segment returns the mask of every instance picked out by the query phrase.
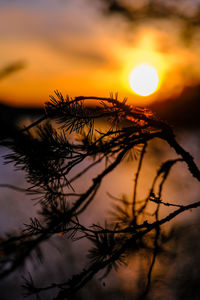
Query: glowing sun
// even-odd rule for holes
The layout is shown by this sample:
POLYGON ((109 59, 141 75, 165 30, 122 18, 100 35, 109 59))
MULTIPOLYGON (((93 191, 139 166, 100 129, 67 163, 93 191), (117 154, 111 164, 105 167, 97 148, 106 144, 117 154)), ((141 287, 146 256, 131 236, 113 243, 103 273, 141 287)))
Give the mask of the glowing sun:
POLYGON ((156 69, 152 66, 148 64, 141 64, 137 66, 131 71, 129 79, 130 85, 133 91, 137 94, 141 96, 147 96, 155 92, 158 86, 159 80, 158 75, 156 69))

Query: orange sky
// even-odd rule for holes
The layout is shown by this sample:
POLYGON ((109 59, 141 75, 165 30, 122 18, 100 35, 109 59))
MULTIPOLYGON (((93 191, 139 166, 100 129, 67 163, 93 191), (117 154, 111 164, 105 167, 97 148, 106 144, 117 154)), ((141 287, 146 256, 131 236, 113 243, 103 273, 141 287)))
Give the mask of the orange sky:
POLYGON ((101 1, 77 0, 70 1, 48 0, 29 1, 21 0, 16 2, 0 0, 0 34, 1 38, 0 55, 0 70, 9 64, 20 61, 26 63, 24 68, 0 80, 0 99, 16 105, 40 105, 47 101, 50 94, 56 89, 71 96, 87 95, 100 96, 108 96, 110 92, 118 92, 120 98, 127 97, 131 102, 145 104, 164 97, 173 95, 180 92, 184 86, 198 84, 200 80, 200 62, 199 58, 200 48, 200 32, 197 28, 189 45, 182 39, 183 23, 180 19, 144 19, 133 26, 129 24, 127 20, 120 15, 108 16, 102 14, 105 5, 101 1), (132 91, 129 84, 129 74, 133 67, 142 62, 150 63, 157 69, 160 80, 159 90, 151 96, 145 97, 136 96, 132 91))

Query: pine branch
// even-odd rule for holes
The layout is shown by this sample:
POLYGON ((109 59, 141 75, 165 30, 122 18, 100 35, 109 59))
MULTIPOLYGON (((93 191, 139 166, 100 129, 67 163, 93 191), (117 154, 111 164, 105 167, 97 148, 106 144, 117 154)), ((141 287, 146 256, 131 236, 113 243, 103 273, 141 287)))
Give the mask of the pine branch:
POLYGON ((147 283, 144 295, 149 291, 152 275, 152 271, 159 253, 158 239, 161 234, 161 226, 173 219, 181 213, 200 206, 200 201, 185 206, 164 201, 162 195, 163 189, 173 166, 178 162, 183 162, 187 164, 190 174, 200 181, 200 172, 191 155, 179 145, 170 126, 155 117, 153 113, 147 109, 128 105, 125 98, 121 103, 116 96, 108 98, 94 97, 65 97, 57 91, 56 96, 51 98, 50 102, 46 103, 44 116, 27 127, 22 129, 10 139, 2 143, 11 151, 5 158, 7 163, 13 163, 16 169, 25 171, 29 187, 25 190, 9 184, 0 184, 2 188, 7 187, 27 194, 37 196, 37 203, 40 207, 39 216, 31 219, 19 233, 9 235, 0 242, 2 257, 0 267, 0 279, 16 270, 30 257, 31 253, 38 250, 42 242, 48 240, 55 234, 64 235, 73 242, 82 239, 89 239, 93 246, 89 251, 89 264, 83 271, 62 283, 49 285, 45 287, 36 287, 32 279, 24 283, 29 294, 38 294, 43 291, 54 288, 58 289, 57 299, 64 299, 72 296, 84 286, 98 273, 102 270, 105 277, 113 268, 117 269, 125 260, 128 255, 142 248, 152 252, 148 244, 153 245, 153 257, 147 276, 147 283), (113 219, 104 226, 93 224, 87 227, 79 222, 78 217, 87 211, 89 205, 94 201, 103 181, 107 175, 111 173, 126 159, 132 156, 135 160, 139 155, 139 160, 134 183, 133 198, 130 202, 127 197, 118 198, 110 196, 119 202, 114 206, 113 219), (177 158, 163 163, 152 180, 151 188, 144 200, 137 199, 137 189, 147 144, 156 138, 165 141, 168 146, 172 147, 178 156, 177 158), (80 193, 76 192, 72 184, 85 178, 93 168, 104 161, 105 167, 91 179, 91 183, 80 193), (169 206, 177 210, 160 219, 159 212, 161 205, 169 206), (108 130, 103 131, 98 128, 96 120, 105 118, 110 125, 108 130), (152 203, 156 206, 154 212, 149 217, 147 209, 152 203), (88 101, 95 101, 96 107, 92 109, 84 104, 88 101), (54 123, 56 119, 58 126, 54 123), (75 171, 75 175, 71 172, 75 171))

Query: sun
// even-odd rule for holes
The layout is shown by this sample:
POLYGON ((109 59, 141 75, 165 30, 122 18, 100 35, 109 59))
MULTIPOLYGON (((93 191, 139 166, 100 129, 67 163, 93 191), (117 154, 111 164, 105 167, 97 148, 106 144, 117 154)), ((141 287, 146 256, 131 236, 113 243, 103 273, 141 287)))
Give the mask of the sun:
POLYGON ((129 79, 130 85, 133 91, 137 94, 141 96, 148 96, 155 92, 158 86, 159 80, 159 78, 156 69, 152 66, 148 64, 144 63, 141 64, 137 66, 131 71, 129 79))

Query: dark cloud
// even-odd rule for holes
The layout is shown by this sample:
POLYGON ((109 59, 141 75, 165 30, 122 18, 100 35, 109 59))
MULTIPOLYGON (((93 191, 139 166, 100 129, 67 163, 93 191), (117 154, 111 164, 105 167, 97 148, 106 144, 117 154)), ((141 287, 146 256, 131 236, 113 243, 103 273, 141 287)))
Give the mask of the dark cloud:
POLYGON ((21 61, 17 62, 15 62, 11 64, 7 65, 2 69, 0 71, 0 80, 12 74, 13 73, 14 73, 20 70, 25 68, 26 65, 25 62, 21 61))

